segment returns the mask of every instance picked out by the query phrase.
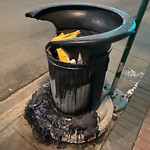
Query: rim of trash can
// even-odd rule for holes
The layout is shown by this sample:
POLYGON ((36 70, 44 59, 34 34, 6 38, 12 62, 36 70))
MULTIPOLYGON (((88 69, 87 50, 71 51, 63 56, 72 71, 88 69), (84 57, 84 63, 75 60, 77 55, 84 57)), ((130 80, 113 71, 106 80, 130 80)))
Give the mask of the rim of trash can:
MULTIPOLYGON (((69 67, 71 69, 83 69, 88 68, 88 64, 74 64, 63 62, 53 57, 51 52, 50 51, 51 46, 52 48, 51 43, 52 42, 48 42, 45 48, 45 51, 47 55, 48 59, 49 62, 50 60, 52 64, 56 66, 57 65, 61 65, 63 66, 58 66, 62 68, 69 67)), ((108 50, 107 53, 102 56, 101 55, 98 59, 105 57, 106 55, 110 55, 108 54, 110 53, 112 49, 112 44, 111 46, 108 50)))
POLYGON ((68 68, 69 69, 83 69, 88 68, 88 65, 86 64, 74 64, 63 62, 53 57, 52 54, 49 49, 52 47, 46 47, 45 49, 48 59, 49 62, 50 60, 52 64, 56 66, 59 66, 61 68, 65 68, 65 70, 67 66, 68 68))
POLYGON ((93 35, 86 36, 73 38, 62 40, 55 41, 51 41, 54 45, 65 46, 70 46, 78 44, 80 45, 84 45, 88 44, 89 45, 95 43, 102 43, 107 41, 108 42, 114 42, 122 39, 126 37, 133 32, 136 26, 136 24, 133 18, 131 17, 126 13, 118 9, 108 6, 97 4, 85 3, 67 2, 65 3, 56 3, 43 5, 33 9, 33 10, 26 12, 26 17, 29 17, 39 19, 43 12, 44 11, 49 9, 62 7, 67 6, 80 6, 91 7, 106 10, 117 14, 123 19, 122 24, 118 27, 110 31, 104 32, 105 33, 100 33, 93 35))

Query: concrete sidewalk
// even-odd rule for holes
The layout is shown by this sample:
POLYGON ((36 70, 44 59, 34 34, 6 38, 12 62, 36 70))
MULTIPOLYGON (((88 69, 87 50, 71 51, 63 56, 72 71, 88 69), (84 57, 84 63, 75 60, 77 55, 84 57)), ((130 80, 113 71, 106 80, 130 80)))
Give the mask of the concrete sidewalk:
MULTIPOLYGON (((105 136, 104 138, 106 141, 101 142, 101 140, 97 141, 96 145, 90 143, 83 147, 80 145, 67 144, 69 145, 64 144, 61 149, 68 150, 84 150, 98 150, 102 149, 103 150, 132 150, 133 146, 135 150, 149 150, 149 146, 150 146, 149 142, 150 132, 149 128, 150 118, 150 108, 149 89, 150 81, 149 83, 150 71, 150 65, 146 74, 140 83, 139 86, 133 96, 122 115, 116 123, 115 126, 110 133, 108 137, 105 136), (144 122, 144 119, 146 114, 146 118, 144 122), (141 126, 142 124, 142 129, 141 126), (141 127, 141 131, 140 130, 141 127)), ((0 150, 16 150, 20 149, 25 150, 48 150, 52 149, 56 150, 58 145, 59 144, 52 144, 49 146, 39 143, 33 134, 31 129, 24 118, 23 119, 23 114, 26 103, 30 99, 33 92, 40 87, 43 81, 47 77, 47 73, 42 77, 41 77, 15 93, 8 98, 4 101, 0 103, 1 110, 0 111, 0 150)))
MULTIPOLYGON (((15 91, 23 87, 31 82, 40 76, 48 71, 47 66, 47 62, 44 49, 46 43, 50 40, 53 35, 55 30, 51 23, 43 22, 25 18, 24 13, 28 10, 38 5, 48 3, 74 1, 72 0, 47 0, 39 1, 41 0, 33 1, 35 0, 30 0, 30 2, 21 0, 19 1, 15 1, 8 0, 1 3, 0 8, 1 27, 0 34, 1 47, 0 52, 0 75, 1 73, 0 82, 0 101, 3 100, 15 91)), ((89 2, 99 4, 103 4, 115 7, 127 12, 132 16, 136 15, 138 8, 142 0, 99 0, 78 0, 78 2, 89 2)), ((111 54, 111 61, 107 78, 109 83, 111 81, 118 64, 120 58, 122 54, 122 47, 117 45, 111 54)), ((147 53, 144 53, 143 53, 142 57, 138 58, 132 55, 128 59, 129 64, 135 64, 133 69, 137 71, 143 71, 146 66, 148 61, 147 59, 147 53), (142 64, 142 67, 141 67, 137 64, 142 64)), ((148 46, 149 48, 149 43, 145 44, 141 41, 142 48, 144 45, 145 52, 147 52, 148 46)), ((141 52, 141 48, 138 46, 134 47, 139 47, 136 55, 141 52)), ((138 41, 136 45, 139 45, 138 41)), ((146 31, 149 29, 145 29, 146 31)), ((141 31, 142 33, 145 31, 141 31)), ((147 22, 147 20, 144 21, 147 22)))
POLYGON ((122 150, 120 149, 127 150, 149 150, 150 144, 150 97, 149 99, 150 93, 150 88, 149 90, 150 84, 150 65, 149 65, 145 74, 134 93, 128 104, 123 112, 112 129, 106 141, 103 146, 102 150, 122 150))

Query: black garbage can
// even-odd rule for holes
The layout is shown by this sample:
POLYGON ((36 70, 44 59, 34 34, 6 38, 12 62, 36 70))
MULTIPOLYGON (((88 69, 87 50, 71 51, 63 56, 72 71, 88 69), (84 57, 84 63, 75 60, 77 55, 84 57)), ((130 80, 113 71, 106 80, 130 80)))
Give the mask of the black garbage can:
POLYGON ((120 40, 128 36, 135 28, 135 22, 130 16, 123 12, 117 9, 106 6, 82 3, 55 3, 41 6, 30 11, 26 13, 27 17, 35 18, 40 20, 44 20, 52 22, 55 25, 57 33, 66 30, 83 30, 87 31, 92 34, 80 37, 62 40, 52 41, 46 46, 46 51, 48 60, 50 79, 51 88, 55 106, 61 111, 66 114, 76 114, 88 111, 95 109, 98 104, 102 101, 100 100, 105 76, 109 60, 109 54, 111 50, 111 46, 113 42, 120 40), (56 59, 53 55, 53 51, 58 47, 62 48, 70 57, 76 56, 80 52, 82 56, 86 56, 86 64, 68 64, 60 61, 56 59))
POLYGON ((50 83, 53 97, 55 106, 61 111, 64 113, 69 114, 74 114, 78 115, 79 114, 87 111, 91 111, 93 109, 92 107, 94 103, 100 101, 105 75, 107 69, 109 58, 109 54, 110 50, 109 50, 103 55, 96 58, 90 58, 88 62, 85 64, 76 64, 66 63, 62 62, 55 58, 55 54, 56 48, 52 46, 48 47, 47 45, 46 50, 47 56, 49 69, 50 79, 50 83))
POLYGON ((109 61, 109 55, 111 51, 111 46, 113 42, 120 40, 128 36, 135 28, 135 21, 127 14, 117 9, 106 6, 83 3, 55 3, 41 6, 27 12, 25 16, 29 17, 52 22, 56 28, 56 34, 66 31, 68 33, 72 30, 81 30, 81 36, 79 37, 61 40, 52 41, 48 42, 45 49, 46 51, 48 62, 50 79, 50 83, 46 84, 40 88, 37 92, 33 94, 32 98, 26 106, 24 116, 30 125, 37 137, 41 142, 50 143, 52 138, 60 142, 77 143, 85 143, 97 138, 104 133, 109 126, 113 113, 113 106, 112 101, 108 94, 101 98, 103 85, 109 61), (81 64, 75 64, 65 63, 58 60, 56 50, 58 48, 62 48, 68 55, 70 60, 73 59, 77 60, 77 56, 81 55, 83 60, 81 64), (87 34, 82 34, 85 30, 87 34))

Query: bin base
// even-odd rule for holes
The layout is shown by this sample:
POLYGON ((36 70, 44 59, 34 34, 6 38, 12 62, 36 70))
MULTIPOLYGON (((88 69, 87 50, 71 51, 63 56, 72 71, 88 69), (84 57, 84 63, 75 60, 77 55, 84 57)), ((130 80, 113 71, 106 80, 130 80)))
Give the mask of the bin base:
POLYGON ((112 118, 113 110, 113 106, 112 101, 108 95, 103 96, 101 106, 95 111, 88 112, 81 115, 75 116, 71 116, 61 113, 54 107, 53 102, 50 85, 51 84, 47 83, 32 95, 32 98, 28 103, 25 109, 24 117, 28 122, 37 138, 38 138, 40 142, 42 142, 46 144, 50 144, 52 140, 53 139, 61 142, 74 143, 83 143, 88 142, 95 139, 100 136, 107 130, 112 118))
MULTIPOLYGON (((114 113, 122 111, 126 106, 128 104, 128 100, 124 94, 123 92, 116 88, 114 93, 111 97, 113 104, 114 109, 114 113)), ((109 94, 111 87, 112 86, 106 86, 105 84, 104 88, 105 94, 109 94)))

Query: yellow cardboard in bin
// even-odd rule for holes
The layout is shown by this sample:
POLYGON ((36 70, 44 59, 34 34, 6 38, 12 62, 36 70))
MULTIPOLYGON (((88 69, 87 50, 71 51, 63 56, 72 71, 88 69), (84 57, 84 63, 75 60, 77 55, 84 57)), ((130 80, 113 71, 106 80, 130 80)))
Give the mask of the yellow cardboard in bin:
MULTIPOLYGON (((62 33, 52 39, 52 41, 54 41, 66 39, 73 38, 77 37, 80 33, 80 30, 77 30, 77 31, 66 34, 62 33)), ((55 50, 57 51, 59 60, 63 62, 69 63, 70 61, 68 55, 62 50, 64 49, 58 48, 55 50)))

